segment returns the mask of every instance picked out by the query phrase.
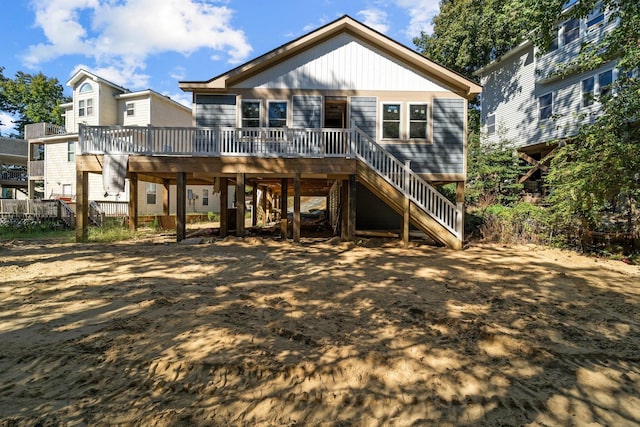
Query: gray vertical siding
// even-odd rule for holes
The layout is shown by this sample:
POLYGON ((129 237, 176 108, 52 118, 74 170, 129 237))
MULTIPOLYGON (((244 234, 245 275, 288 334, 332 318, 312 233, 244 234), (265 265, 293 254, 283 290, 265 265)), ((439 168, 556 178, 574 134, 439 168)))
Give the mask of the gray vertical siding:
POLYGON ((393 143, 381 144, 401 161, 411 160, 411 167, 415 172, 423 174, 464 174, 464 99, 439 99, 435 98, 432 106, 433 134, 433 144, 413 143, 393 143))
POLYGON ((196 95, 196 127, 236 127, 236 95, 196 95))
POLYGON ((322 96, 293 96, 292 99, 292 127, 297 128, 321 128, 321 120, 322 96))
POLYGON ((350 114, 351 120, 355 121, 356 126, 360 128, 364 132, 373 138, 376 139, 377 107, 377 99, 374 97, 361 97, 355 96, 350 98, 350 114))

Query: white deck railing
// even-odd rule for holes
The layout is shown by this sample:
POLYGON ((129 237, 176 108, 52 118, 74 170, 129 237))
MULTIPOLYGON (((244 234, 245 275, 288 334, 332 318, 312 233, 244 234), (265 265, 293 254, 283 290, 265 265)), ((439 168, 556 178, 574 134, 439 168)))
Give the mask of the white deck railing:
POLYGON ((79 154, 125 154, 183 156, 212 156, 297 157, 306 158, 339 157, 357 157, 432 217, 441 225, 459 239, 462 239, 462 207, 451 202, 432 186, 358 128, 344 129, 253 128, 197 128, 80 126, 79 133, 79 154))

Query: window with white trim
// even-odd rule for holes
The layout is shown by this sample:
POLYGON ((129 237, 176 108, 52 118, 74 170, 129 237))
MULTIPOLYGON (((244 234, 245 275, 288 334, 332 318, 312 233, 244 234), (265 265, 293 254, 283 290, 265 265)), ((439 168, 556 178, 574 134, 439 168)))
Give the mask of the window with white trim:
POLYGON ((576 18, 568 20, 564 23, 563 28, 563 44, 566 45, 576 40, 580 37, 580 20, 576 18))
POLYGON ((73 141, 69 141, 67 144, 67 156, 68 162, 75 162, 75 142, 73 141))
POLYGON ((70 184, 62 184, 62 196, 72 196, 72 185, 70 184))
POLYGON ((83 93, 92 91, 93 88, 92 87, 90 83, 85 82, 85 83, 82 84, 79 89, 79 93, 83 93))
POLYGON ((203 189, 202 192, 202 205, 204 206, 208 206, 209 204, 209 190, 207 189, 203 189))
POLYGON ((548 93, 538 98, 539 120, 541 121, 546 120, 552 117, 553 113, 553 93, 548 93))
POLYGON ((85 116, 85 100, 79 100, 78 103, 78 116, 85 116))
POLYGON ((603 72, 598 75, 598 89, 600 97, 606 96, 610 95, 612 91, 613 75, 613 70, 608 70, 603 72))
POLYGON ((146 201, 147 205, 155 205, 157 200, 157 188, 155 183, 146 183, 146 201))
POLYGON ((278 128, 281 127, 286 127, 287 123, 287 111, 288 103, 285 101, 269 101, 268 104, 268 127, 278 128))
MULTIPOLYGON (((254 100, 243 100, 241 106, 241 125, 243 128, 248 127, 260 127, 260 101, 254 100)), ((286 120, 286 111, 285 113, 285 122, 286 120)))
POLYGON ((93 109, 93 100, 94 99, 90 98, 86 100, 86 114, 87 116, 92 115, 93 109))
POLYGON ((593 76, 589 77, 589 78, 582 80, 582 107, 588 107, 594 103, 594 98, 595 80, 593 76))
POLYGON ((487 135, 493 135, 495 132, 495 127, 496 129, 495 122, 496 124, 495 118, 495 114, 490 114, 492 115, 487 115, 486 120, 487 135))
POLYGON ((401 108, 401 103, 382 103, 382 139, 400 139, 401 108))
POLYGON ((418 104, 409 104, 409 139, 427 139, 428 111, 428 104, 424 103, 418 104))
POLYGON ((134 116, 135 114, 135 104, 132 102, 128 102, 125 106, 127 116, 134 116))
POLYGON ((604 11, 601 2, 598 2, 592 11, 588 14, 587 19, 587 29, 590 30, 597 27, 599 24, 603 23, 604 19, 604 11))

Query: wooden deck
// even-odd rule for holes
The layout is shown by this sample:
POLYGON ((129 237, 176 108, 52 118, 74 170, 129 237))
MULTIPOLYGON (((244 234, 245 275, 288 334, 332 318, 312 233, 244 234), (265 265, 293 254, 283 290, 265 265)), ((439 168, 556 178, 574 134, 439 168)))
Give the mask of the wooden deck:
MULTIPOLYGON (((453 204, 427 182, 355 126, 349 129, 230 128, 185 128, 81 126, 79 132, 79 152, 76 156, 78 216, 77 238, 82 241, 86 235, 86 197, 87 173, 93 172, 101 173, 105 155, 128 155, 127 177, 130 181, 130 193, 135 194, 139 180, 163 184, 165 191, 165 206, 168 211, 168 186, 177 185, 177 229, 178 241, 184 238, 185 193, 187 184, 216 185, 221 189, 226 189, 228 185, 236 185, 236 194, 244 194, 245 185, 262 188, 278 199, 281 210, 286 212, 287 194, 294 193, 294 241, 299 237, 299 197, 306 195, 331 197, 331 190, 337 182, 341 189, 338 193, 341 217, 344 224, 341 228, 343 238, 350 239, 355 235, 355 187, 359 170, 367 170, 387 185, 369 186, 383 201, 388 200, 382 192, 396 192, 407 200, 405 222, 411 221, 441 243, 457 248, 461 247, 463 214, 462 199, 453 204), (431 221, 417 221, 417 216, 408 209, 428 216, 431 221)), ((137 202, 133 197, 129 205, 130 227, 136 228, 137 202)), ((238 224, 244 223, 244 208, 240 202, 237 210, 238 224)), ((225 211, 227 195, 222 191, 221 204, 225 211)), ((220 234, 225 235, 227 230, 223 220, 220 234)), ((243 227, 238 227, 236 234, 244 235, 243 227)), ((408 241, 408 225, 404 234, 408 241)), ((226 219, 226 213, 221 211, 221 217, 226 219)))

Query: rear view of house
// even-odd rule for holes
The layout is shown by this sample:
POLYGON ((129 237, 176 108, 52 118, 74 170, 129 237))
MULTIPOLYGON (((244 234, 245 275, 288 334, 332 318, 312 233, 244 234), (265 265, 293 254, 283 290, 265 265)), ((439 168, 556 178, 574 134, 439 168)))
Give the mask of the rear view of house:
MULTIPOLYGON (((189 183, 209 183, 222 191, 221 199, 226 201, 228 184, 235 185, 237 195, 248 185, 274 197, 284 216, 287 210, 287 195, 294 195, 294 239, 299 237, 299 196, 311 195, 327 197, 331 220, 347 239, 358 229, 402 229, 406 239, 410 223, 442 244, 462 247, 463 187, 466 175, 466 102, 480 92, 479 86, 349 17, 345 16, 230 71, 206 81, 183 81, 179 88, 193 94, 193 128, 108 129, 86 126, 81 129, 78 175, 79 188, 86 172, 101 172, 99 155, 117 152, 128 155, 128 175, 168 180, 177 184, 178 206, 184 198, 182 187, 189 183), (449 202, 432 186, 445 183, 458 183, 458 203, 449 202)), ((226 214, 222 212, 221 234, 227 231, 226 214)), ((243 218, 243 203, 238 203, 237 219, 243 218)), ((184 235, 178 217, 178 238, 184 235)), ((244 233, 238 220, 237 234, 244 233)))

